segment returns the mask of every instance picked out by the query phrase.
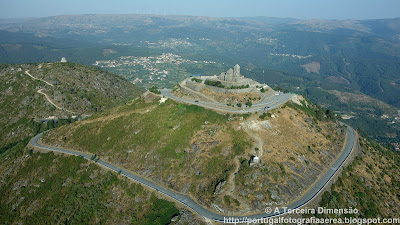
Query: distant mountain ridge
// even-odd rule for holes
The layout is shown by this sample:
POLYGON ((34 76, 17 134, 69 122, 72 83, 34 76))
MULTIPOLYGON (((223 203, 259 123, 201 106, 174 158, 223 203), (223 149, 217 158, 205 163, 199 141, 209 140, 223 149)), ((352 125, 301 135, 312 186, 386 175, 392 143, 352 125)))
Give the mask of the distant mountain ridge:
MULTIPOLYGON (((238 63, 248 68, 247 72, 252 79, 308 95, 310 99, 324 105, 332 105, 334 111, 343 111, 343 105, 328 92, 312 91, 318 88, 329 91, 334 90, 354 94, 361 93, 377 99, 397 108, 400 108, 400 82, 399 78, 400 64, 400 18, 365 20, 302 20, 287 18, 253 17, 223 18, 196 16, 128 15, 95 15, 70 15, 36 18, 19 21, 3 21, 0 26, 0 61, 12 63, 24 63, 42 61, 53 61, 65 56, 75 62, 91 65, 97 60, 116 60, 123 56, 148 56, 154 53, 173 53, 191 60, 213 61, 221 64, 232 65, 238 63), (318 70, 308 70, 302 65, 320 65, 318 70), (104 49, 112 49, 112 54, 104 55, 104 49), (14 37, 20 37, 16 42, 14 37)), ((391 121, 379 119, 389 112, 374 108, 366 112, 356 106, 348 108, 345 113, 355 115, 358 121, 351 125, 355 127, 361 126, 372 136, 374 132, 359 121, 377 122, 383 131, 378 137, 397 136, 396 132, 400 134, 399 123, 391 123, 397 115, 390 115, 391 121)), ((196 70, 194 74, 208 72, 196 70)), ((127 72, 121 67, 121 74, 127 72)))
POLYGON ((36 28, 49 26, 52 27, 60 27, 65 26, 72 29, 78 27, 83 28, 88 25, 104 27, 116 25, 121 26, 148 26, 155 25, 161 27, 176 27, 199 25, 204 25, 212 27, 218 25, 236 26, 236 28, 243 26, 254 26, 261 30, 282 25, 291 25, 300 30, 306 29, 310 31, 328 31, 338 29, 346 29, 364 32, 378 33, 384 31, 394 33, 399 32, 399 28, 400 18, 359 20, 353 20, 349 19, 341 20, 311 19, 305 20, 290 18, 282 18, 258 16, 254 17, 220 17, 198 16, 172 15, 129 14, 85 14, 83 15, 65 15, 26 19, 0 19, 0 27, 3 29, 10 29, 15 31, 28 28, 28 26, 32 26, 36 28))

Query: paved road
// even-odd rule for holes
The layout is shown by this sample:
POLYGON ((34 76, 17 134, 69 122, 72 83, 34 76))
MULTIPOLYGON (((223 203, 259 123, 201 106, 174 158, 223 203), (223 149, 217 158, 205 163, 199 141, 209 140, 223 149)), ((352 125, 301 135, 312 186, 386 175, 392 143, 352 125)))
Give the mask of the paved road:
MULTIPOLYGON (((223 215, 212 212, 204 208, 191 199, 189 196, 177 193, 171 190, 165 188, 159 185, 134 174, 124 169, 111 164, 102 160, 98 160, 95 162, 128 178, 147 186, 152 189, 186 206, 205 218, 219 222, 224 222, 224 219, 230 218, 233 219, 238 219, 242 220, 244 216, 235 216, 223 215)), ((317 196, 340 169, 346 161, 352 152, 355 145, 356 134, 352 127, 347 126, 347 141, 343 152, 330 168, 300 199, 288 206, 286 210, 291 209, 297 209, 303 207, 317 196)), ((73 155, 80 156, 90 160, 91 155, 83 153, 55 147, 38 144, 39 139, 43 133, 40 133, 30 140, 30 144, 38 148, 73 155)), ((263 213, 246 216, 246 218, 257 219, 268 218, 286 214, 287 212, 284 208, 280 208, 279 212, 263 213)))
POLYGON ((176 101, 200 106, 206 108, 220 111, 224 112, 235 113, 247 113, 251 112, 264 111, 265 107, 269 107, 268 110, 273 109, 278 107, 282 104, 291 99, 295 95, 287 93, 279 93, 263 100, 262 102, 254 104, 250 107, 229 107, 225 104, 200 101, 190 100, 180 98, 172 95, 172 89, 162 89, 161 94, 176 101))

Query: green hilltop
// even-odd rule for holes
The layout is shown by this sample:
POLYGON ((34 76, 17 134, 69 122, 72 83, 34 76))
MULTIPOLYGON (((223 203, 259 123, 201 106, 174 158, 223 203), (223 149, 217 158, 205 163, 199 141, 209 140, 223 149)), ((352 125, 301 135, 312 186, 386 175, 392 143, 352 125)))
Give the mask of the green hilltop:
POLYGON ((72 122, 73 118, 84 115, 89 115, 107 108, 120 104, 138 97, 143 91, 119 76, 92 67, 69 63, 43 63, 39 64, 0 64, 0 71, 1 88, 0 101, 1 115, 0 123, 3 129, 0 132, 0 140, 1 146, 16 142, 29 136, 32 136, 47 126, 54 127, 52 119, 59 120, 63 123, 72 122), (47 119, 51 122, 48 124, 44 124, 38 121, 47 119), (51 104, 46 98, 45 93, 55 105, 51 104), (30 77, 27 73, 33 76, 35 78, 30 77))
POLYGON ((267 115, 250 114, 240 115, 224 115, 198 106, 181 104, 169 99, 164 103, 159 103, 159 97, 151 101, 145 96, 134 101, 96 114, 84 120, 55 129, 45 134, 42 138, 44 144, 55 145, 88 153, 132 171, 157 183, 181 193, 187 194, 204 206, 214 210, 214 204, 226 212, 258 212, 262 210, 263 202, 277 202, 283 204, 298 195, 316 180, 318 176, 341 150, 344 142, 343 128, 323 109, 310 103, 303 102, 300 106, 294 103, 285 105, 278 109, 273 110, 267 115), (263 163, 258 166, 249 166, 251 157, 259 154, 263 163), (271 190, 282 193, 279 199, 269 193, 271 190), (299 177, 296 167, 301 167, 304 173, 299 177), (293 139, 290 143, 281 142, 285 139, 293 139), (299 127, 290 131, 289 127, 299 127), (263 143, 259 143, 258 139, 264 139, 263 143), (315 169, 306 171, 311 166, 315 169), (257 152, 264 148, 263 153, 257 152), (247 177, 253 177, 251 182, 247 177))

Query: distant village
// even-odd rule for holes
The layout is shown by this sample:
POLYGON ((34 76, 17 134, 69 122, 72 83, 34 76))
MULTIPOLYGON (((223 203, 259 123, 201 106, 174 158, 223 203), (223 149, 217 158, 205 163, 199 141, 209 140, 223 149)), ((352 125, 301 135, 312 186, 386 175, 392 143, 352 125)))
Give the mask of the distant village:
POLYGON ((303 56, 294 54, 282 54, 270 53, 270 55, 276 56, 289 57, 301 59, 304 59, 312 57, 312 55, 303 56))
POLYGON ((118 73, 123 74, 129 78, 131 76, 131 82, 135 84, 142 83, 150 83, 157 80, 160 81, 166 80, 167 76, 170 78, 170 76, 178 73, 183 76, 188 74, 181 74, 182 64, 216 64, 212 61, 194 61, 182 58, 180 55, 169 53, 163 53, 162 55, 145 57, 127 56, 122 56, 117 59, 113 60, 103 60, 97 61, 92 65, 107 69, 118 70, 118 73))

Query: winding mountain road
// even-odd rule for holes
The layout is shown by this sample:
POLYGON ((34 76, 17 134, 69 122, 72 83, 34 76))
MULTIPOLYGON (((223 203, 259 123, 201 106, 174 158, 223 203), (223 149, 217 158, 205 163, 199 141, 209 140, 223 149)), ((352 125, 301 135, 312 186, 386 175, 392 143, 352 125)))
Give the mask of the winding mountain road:
POLYGON ((253 104, 251 107, 228 107, 226 104, 193 100, 184 99, 174 96, 171 89, 161 89, 161 94, 178 102, 185 103, 193 105, 197 105, 206 108, 223 112, 232 113, 241 113, 241 114, 268 110, 276 108, 292 98, 295 95, 288 93, 283 93, 277 92, 273 95, 268 98, 263 99, 263 101, 258 103, 253 104))
MULTIPOLYGON (((338 173, 351 154, 356 144, 356 134, 353 128, 347 125, 347 140, 343 151, 336 161, 331 166, 325 173, 301 198, 284 208, 280 208, 278 212, 273 211, 269 213, 260 213, 251 215, 241 216, 222 215, 208 210, 197 203, 190 197, 176 192, 161 186, 153 182, 143 178, 123 168, 114 165, 102 160, 95 160, 94 162, 120 174, 126 177, 150 188, 186 206, 204 218, 210 220, 221 222, 227 222, 228 219, 237 219, 244 223, 244 218, 249 219, 256 219, 269 218, 284 215, 290 210, 301 208, 306 205, 321 193, 334 176, 338 173)), ((36 148, 40 149, 68 154, 82 157, 91 160, 92 155, 84 153, 61 148, 39 144, 38 141, 44 133, 40 133, 30 140, 30 144, 36 148)))

